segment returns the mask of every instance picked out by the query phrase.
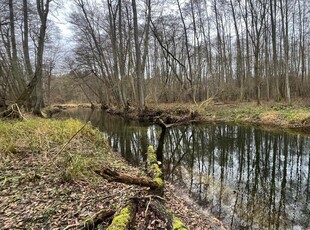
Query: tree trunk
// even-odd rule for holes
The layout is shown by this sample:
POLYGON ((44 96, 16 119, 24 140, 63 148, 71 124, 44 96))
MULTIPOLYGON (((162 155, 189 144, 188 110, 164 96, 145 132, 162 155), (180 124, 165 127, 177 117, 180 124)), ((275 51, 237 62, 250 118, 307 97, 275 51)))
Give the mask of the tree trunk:
POLYGON ((141 65, 141 54, 139 40, 138 20, 137 15, 136 0, 132 0, 133 17, 134 29, 135 52, 136 54, 136 63, 135 70, 137 79, 138 99, 139 108, 142 112, 143 111, 145 106, 144 89, 144 83, 141 65))
POLYGON ((42 82, 43 74, 43 57, 45 42, 46 31, 47 25, 47 17, 49 12, 49 8, 50 0, 46 0, 45 4, 42 0, 36 0, 37 6, 37 10, 40 17, 40 21, 41 25, 40 26, 38 42, 37 55, 36 66, 36 70, 35 74, 37 78, 36 85, 36 94, 35 103, 34 107, 33 112, 35 115, 42 116, 41 109, 42 108, 44 104, 43 99, 43 86, 42 82))
POLYGON ((237 79, 239 79, 240 95, 240 101, 243 101, 244 97, 244 84, 242 62, 242 54, 240 37, 238 27, 236 18, 234 4, 233 6, 232 0, 230 0, 230 3, 232 11, 233 18, 235 31, 236 33, 237 52, 237 56, 236 65, 237 70, 236 71, 237 79))
POLYGON ((273 75, 275 82, 275 96, 277 101, 279 101, 280 97, 279 79, 278 72, 278 64, 277 51, 276 32, 276 18, 275 20, 276 14, 276 1, 274 0, 270 0, 270 10, 271 22, 272 38, 272 42, 273 68, 273 75))
POLYGON ((289 50, 288 31, 288 4, 287 0, 284 0, 284 6, 283 4, 283 0, 281 0, 280 3, 281 13, 282 21, 282 25, 284 44, 284 51, 285 59, 284 63, 285 79, 285 85, 286 99, 289 105, 291 105, 290 85, 289 80, 289 68, 288 64, 289 60, 289 50))
MULTIPOLYGON (((11 56, 11 69, 14 80, 13 78, 15 92, 19 93, 23 90, 25 86, 25 82, 23 78, 22 79, 22 75, 19 63, 17 52, 16 38, 15 31, 15 21, 13 5, 13 0, 9 0, 9 10, 10 30, 10 34, 11 40, 10 38, 11 45, 11 49, 12 53, 10 54, 11 56)), ((16 98, 19 95, 15 95, 16 98)))
POLYGON ((29 21, 28 14, 28 5, 27 0, 23 0, 23 21, 24 25, 23 40, 23 48, 24 60, 28 79, 30 82, 30 80, 33 76, 33 72, 30 60, 29 51, 29 43, 28 45, 29 39, 28 41, 29 34, 29 30, 28 19, 29 21))

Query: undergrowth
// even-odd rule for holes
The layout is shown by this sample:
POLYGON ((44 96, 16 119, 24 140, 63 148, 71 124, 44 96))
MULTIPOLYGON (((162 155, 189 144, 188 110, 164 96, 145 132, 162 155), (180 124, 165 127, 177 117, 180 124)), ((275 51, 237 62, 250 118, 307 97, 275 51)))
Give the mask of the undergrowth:
POLYGON ((39 174, 48 171, 50 176, 54 175, 65 181, 71 181, 75 179, 89 181, 96 181, 96 176, 91 169, 108 161, 110 149, 101 132, 88 124, 84 127, 83 123, 77 120, 72 119, 64 120, 54 120, 35 118, 24 121, 8 121, 0 120, 0 168, 5 168, 8 164, 19 159, 28 161, 30 166, 27 170, 35 171, 39 174))

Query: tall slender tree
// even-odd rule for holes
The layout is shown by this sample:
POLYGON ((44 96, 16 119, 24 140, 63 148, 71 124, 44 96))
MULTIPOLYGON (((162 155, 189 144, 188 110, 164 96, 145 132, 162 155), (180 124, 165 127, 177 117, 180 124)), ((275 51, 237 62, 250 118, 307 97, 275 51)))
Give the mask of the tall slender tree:
POLYGON ((138 102, 140 110, 144 110, 145 105, 144 90, 144 83, 142 70, 141 57, 141 51, 140 47, 139 36, 138 21, 137 8, 136 1, 134 0, 132 0, 133 20, 134 39, 135 49, 135 58, 136 58, 135 62, 136 66, 135 67, 135 71, 137 79, 138 100, 138 102))

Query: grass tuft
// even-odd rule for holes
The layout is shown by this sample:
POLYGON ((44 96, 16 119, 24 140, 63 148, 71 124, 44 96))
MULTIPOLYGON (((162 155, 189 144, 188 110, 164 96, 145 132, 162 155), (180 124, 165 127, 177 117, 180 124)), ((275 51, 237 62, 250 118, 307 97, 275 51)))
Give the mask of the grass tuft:
POLYGON ((8 165, 15 161, 25 161, 29 167, 24 169, 28 181, 34 181, 40 178, 40 173, 45 173, 48 171, 49 177, 57 177, 63 181, 81 180, 95 182, 97 177, 95 173, 93 173, 92 168, 97 166, 106 162, 110 151, 108 144, 100 131, 87 124, 81 131, 84 124, 77 120, 72 119, 64 120, 52 120, 37 118, 33 118, 25 121, 6 121, 0 120, 0 166, 3 170, 8 165), (33 172, 39 172, 34 175, 33 172), (70 139, 77 134, 72 140, 70 139), (62 150, 63 145, 66 147, 62 150))

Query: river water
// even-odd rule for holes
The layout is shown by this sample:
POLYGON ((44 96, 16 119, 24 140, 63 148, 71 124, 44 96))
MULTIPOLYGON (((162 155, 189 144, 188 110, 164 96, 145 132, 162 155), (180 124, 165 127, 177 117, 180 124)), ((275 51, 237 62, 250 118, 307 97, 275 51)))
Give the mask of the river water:
POLYGON ((144 161, 148 145, 153 145, 157 150, 159 159, 161 160, 165 178, 184 189, 202 208, 206 209, 233 229, 310 229, 310 139, 302 135, 292 134, 282 131, 266 131, 249 126, 242 126, 230 124, 215 124, 193 125, 174 127, 163 133, 160 127, 150 124, 129 121, 117 116, 112 116, 100 111, 94 111, 90 117, 90 110, 79 108, 61 113, 57 117, 72 117, 86 121, 89 117, 93 125, 103 132, 112 147, 123 155, 132 165, 139 166, 144 161))

